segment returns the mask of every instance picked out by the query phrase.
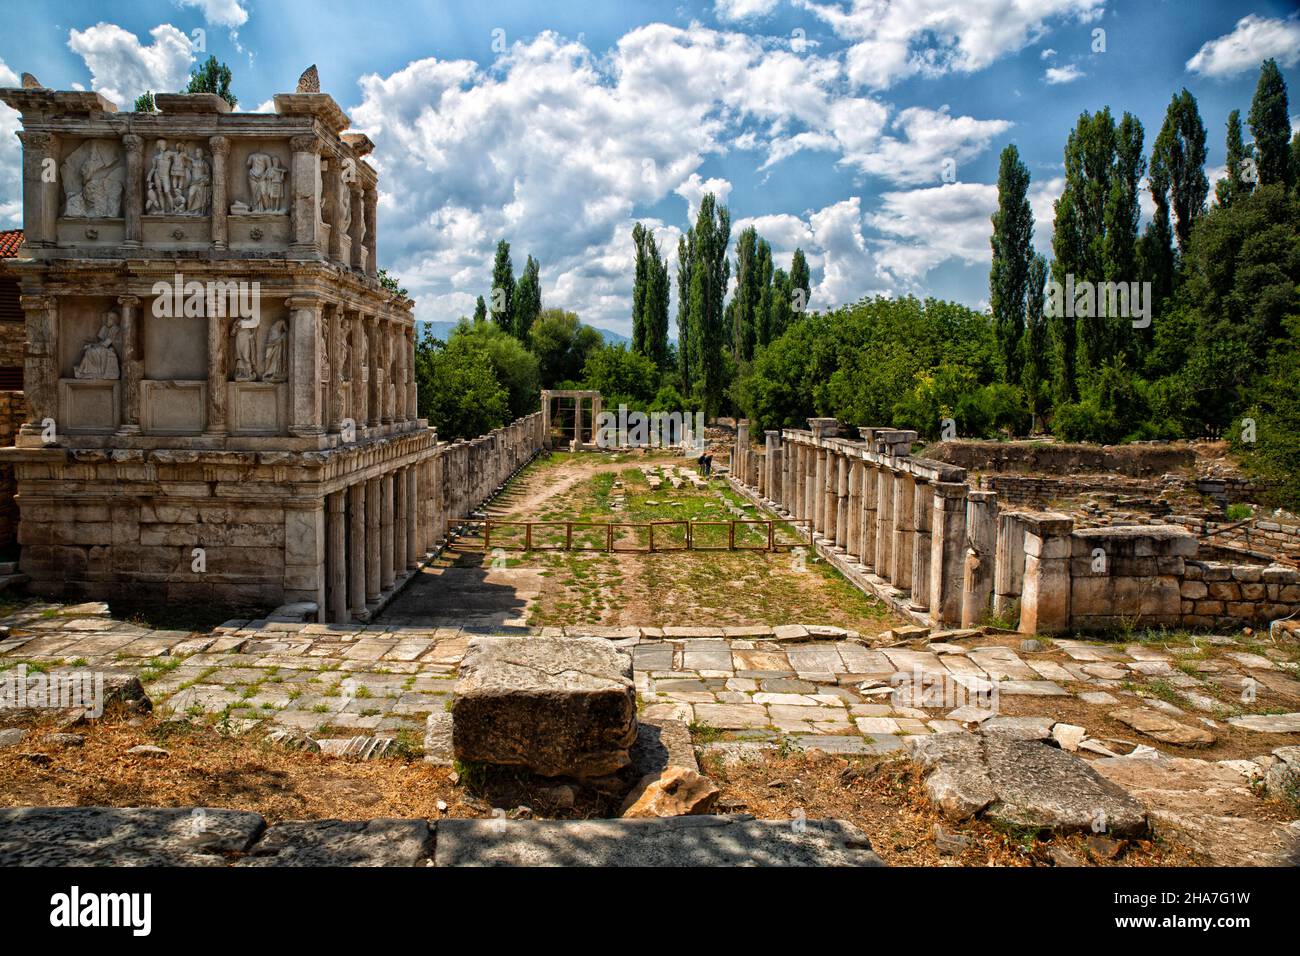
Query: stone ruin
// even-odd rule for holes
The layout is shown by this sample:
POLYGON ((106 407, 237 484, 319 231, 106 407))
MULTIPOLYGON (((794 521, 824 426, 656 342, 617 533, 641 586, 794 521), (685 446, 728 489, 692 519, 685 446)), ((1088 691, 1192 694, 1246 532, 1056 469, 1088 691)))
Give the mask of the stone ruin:
POLYGON ((858 439, 840 437, 836 419, 813 418, 808 429, 768 430, 761 454, 751 447, 748 422, 739 421, 729 474, 737 488, 783 516, 805 524, 817 550, 859 586, 923 625, 970 628, 1001 617, 1025 634, 1097 631, 1130 626, 1203 627, 1265 626, 1300 613, 1300 571, 1284 563, 1227 563, 1203 555, 1196 534, 1177 523, 1077 527, 1076 517, 1051 510, 1000 510, 998 492, 972 489, 966 467, 912 456, 915 431, 863 426, 858 439))
POLYGON ((274 97, 275 113, 243 113, 212 94, 157 94, 157 112, 123 113, 97 92, 47 90, 34 80, 0 94, 22 117, 24 244, 8 269, 20 284, 26 323, 25 385, 31 415, 0 459, 15 470, 22 566, 32 592, 45 596, 264 607, 295 604, 322 622, 368 617, 396 590, 440 539, 541 447, 543 416, 534 414, 471 442, 441 443, 416 410, 413 301, 380 285, 376 259, 378 184, 368 137, 348 130, 349 119, 329 95, 305 88, 274 97))

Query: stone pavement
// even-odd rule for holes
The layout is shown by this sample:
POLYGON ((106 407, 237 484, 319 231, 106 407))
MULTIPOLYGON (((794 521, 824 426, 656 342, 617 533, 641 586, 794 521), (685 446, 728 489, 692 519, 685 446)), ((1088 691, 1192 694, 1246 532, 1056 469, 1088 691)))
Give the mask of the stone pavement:
MULTIPOLYGON (((997 717, 980 694, 1027 699, 1050 734, 1054 703, 1087 704, 1101 714, 1139 705, 1186 727, 1222 732, 1226 719, 1236 729, 1300 734, 1300 689, 1294 644, 1238 651, 1232 637, 1209 638, 1199 646, 1097 644, 1062 639, 1021 652, 1017 634, 995 638, 1009 646, 971 646, 975 631, 936 633, 929 642, 889 648, 889 634, 867 639, 840 628, 794 624, 775 627, 545 628, 542 636, 596 635, 632 651, 641 715, 646 721, 677 719, 693 726, 699 743, 730 753, 791 743, 845 753, 901 751, 904 736, 960 731, 997 717), (1179 694, 1180 706, 1140 689, 1151 678, 1179 694), (1273 695, 1267 708, 1232 701, 1254 689, 1273 695), (974 701, 960 707, 962 693, 974 701)), ((449 711, 454 685, 469 637, 482 632, 453 627, 422 628, 407 625, 309 624, 283 620, 231 621, 209 633, 155 630, 110 618, 103 604, 65 606, 36 603, 0 620, 0 665, 108 668, 138 672, 160 716, 218 719, 232 732, 273 731, 316 738, 328 752, 373 755, 386 752, 363 739, 398 740, 437 759, 447 759, 449 711)), ((1082 739, 1082 748, 1107 757, 1115 743, 1082 739)), ((892 636, 926 638, 918 629, 899 628, 892 636)))

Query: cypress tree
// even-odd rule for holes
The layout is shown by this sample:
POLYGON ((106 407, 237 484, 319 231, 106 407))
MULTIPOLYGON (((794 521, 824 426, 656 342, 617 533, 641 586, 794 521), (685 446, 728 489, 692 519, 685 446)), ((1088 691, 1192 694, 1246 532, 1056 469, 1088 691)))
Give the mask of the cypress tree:
POLYGON ((737 285, 730 309, 732 320, 732 345, 733 355, 737 360, 752 358, 755 341, 755 320, 760 293, 757 260, 758 237, 755 228, 751 226, 743 230, 738 237, 736 247, 736 273, 737 285))
POLYGON ((482 295, 477 296, 473 319, 476 324, 486 320, 487 314, 486 304, 482 295))
POLYGON ((526 342, 532 324, 540 314, 542 308, 540 282, 540 265, 530 254, 526 261, 525 269, 515 289, 511 330, 517 339, 526 342))
POLYGON ((1282 182, 1289 187, 1294 183, 1288 147, 1291 135, 1286 84, 1274 59, 1270 58, 1263 62, 1248 118, 1253 139, 1260 187, 1282 182))
POLYGON ((685 235, 679 236, 677 282, 678 304, 677 318, 679 367, 683 395, 689 396, 692 392, 697 371, 692 356, 691 347, 694 340, 690 310, 690 288, 695 258, 695 241, 694 228, 690 227, 685 235))
POLYGON ((492 281, 491 306, 492 317, 499 327, 508 332, 513 332, 514 327, 513 314, 515 286, 509 243, 503 239, 498 242, 494 261, 492 281))
POLYGON ((1155 142, 1152 161, 1153 168, 1158 160, 1168 174, 1170 205, 1174 218, 1174 232, 1180 253, 1186 253, 1194 221, 1204 213, 1209 186, 1204 170, 1206 134, 1194 96, 1185 88, 1171 99, 1162 128, 1155 142))
POLYGON ((1020 351, 1025 325, 1026 293, 1030 260, 1032 255, 1033 214, 1027 197, 1030 175, 1014 145, 1008 145, 1001 153, 998 180, 998 208, 992 216, 990 291, 995 333, 1003 360, 1007 382, 1019 382, 1021 365, 1020 351))
POLYGON ((1036 424, 1040 422, 1047 405, 1050 382, 1050 357, 1048 351, 1048 333, 1046 317, 1044 313, 1045 299, 1045 287, 1048 274, 1048 266, 1045 257, 1035 253, 1030 260, 1027 278, 1026 313, 1023 352, 1023 366, 1021 383, 1036 424))
POLYGON ((641 222, 636 222, 632 231, 635 253, 634 283, 632 294, 632 350, 643 355, 647 354, 646 308, 648 304, 647 300, 651 283, 646 258, 645 239, 647 231, 641 222))
POLYGON ((1253 158, 1253 150, 1243 144, 1240 110, 1233 110, 1229 115, 1227 123, 1226 150, 1226 177, 1216 183, 1215 192, 1217 201, 1220 206, 1226 208, 1239 198, 1250 194, 1255 183, 1245 177, 1245 172, 1253 158))
POLYGON ((791 315, 792 321, 807 310, 810 300, 811 289, 810 272, 803 251, 797 247, 793 255, 789 279, 791 315))

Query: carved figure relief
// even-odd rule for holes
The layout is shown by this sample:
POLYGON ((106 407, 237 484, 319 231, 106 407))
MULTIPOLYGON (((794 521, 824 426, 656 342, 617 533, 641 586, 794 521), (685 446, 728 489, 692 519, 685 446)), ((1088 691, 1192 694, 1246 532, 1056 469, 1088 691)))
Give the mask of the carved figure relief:
POLYGON ((235 382, 255 381, 257 377, 255 358, 255 341, 256 327, 245 327, 242 319, 236 318, 231 324, 230 334, 235 340, 235 358, 233 374, 235 382))
POLYGON ((272 327, 265 343, 262 367, 262 380, 268 382, 282 382, 286 380, 286 355, 287 323, 283 320, 279 320, 272 327))
POLYGON ((350 381, 350 373, 352 346, 351 345, 351 335, 345 330, 342 334, 341 344, 340 371, 340 380, 345 382, 350 381))
POLYGON ((265 153, 255 153, 248 156, 247 165, 251 200, 249 203, 237 202, 231 205, 231 214, 257 213, 285 213, 285 183, 288 171, 277 158, 265 153))
POLYGON ((185 215, 200 216, 208 214, 211 194, 211 167, 201 148, 196 145, 189 154, 182 145, 168 146, 167 141, 159 138, 156 142, 146 179, 145 200, 145 213, 159 215, 185 215))
POLYGON ((337 226, 344 234, 348 233, 350 229, 352 216, 351 192, 348 188, 339 189, 339 217, 337 226))
POLYGON ((125 177, 125 169, 115 145, 102 140, 87 140, 69 154, 60 167, 61 177, 65 201, 64 216, 80 218, 120 218, 125 177))
POLYGON ((78 379, 95 380, 118 380, 120 376, 120 367, 115 342, 120 330, 119 318, 117 313, 110 311, 103 314, 101 326, 96 336, 87 343, 83 350, 82 357, 74 368, 74 377, 78 379))

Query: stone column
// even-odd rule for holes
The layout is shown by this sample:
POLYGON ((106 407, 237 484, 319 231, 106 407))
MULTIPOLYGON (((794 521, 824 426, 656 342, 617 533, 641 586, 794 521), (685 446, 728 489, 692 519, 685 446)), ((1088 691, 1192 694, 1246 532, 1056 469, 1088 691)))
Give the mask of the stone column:
POLYGON ((779 473, 779 493, 777 499, 779 506, 787 513, 792 513, 791 472, 791 458, 798 446, 782 442, 780 456, 778 461, 779 473))
POLYGON ((289 362, 290 408, 290 433, 299 437, 311 437, 323 434, 324 430, 321 425, 321 370, 319 339, 322 305, 321 299, 299 296, 285 300, 290 311, 289 362))
POLYGON ((394 353, 391 321, 386 317, 381 317, 379 323, 380 364, 382 369, 380 401, 381 422, 385 425, 391 425, 393 421, 393 406, 395 391, 392 387, 394 383, 394 353))
POLYGON ((879 467, 875 462, 868 460, 864 462, 864 471, 862 489, 862 497, 861 538, 859 559, 861 564, 872 570, 876 568, 877 553, 876 548, 879 487, 879 467))
POLYGON ((418 387, 416 381, 414 368, 415 332, 413 319, 412 324, 405 327, 406 337, 406 344, 404 354, 404 362, 406 371, 407 405, 405 417, 409 420, 415 420, 419 418, 418 407, 418 387))
POLYGON ((23 212, 24 246, 32 249, 54 247, 57 243, 57 220, 59 213, 59 199, 57 138, 54 134, 24 131, 16 133, 23 145, 23 212))
POLYGON ((966 498, 969 490, 965 483, 935 482, 933 486, 934 493, 932 519, 930 575, 931 580, 929 608, 932 621, 939 626, 954 626, 960 624, 962 607, 962 585, 966 545, 966 498))
POLYGON ((850 558, 859 561, 861 554, 862 486, 865 469, 863 460, 854 456, 849 460, 847 480, 848 495, 845 516, 845 549, 850 558))
POLYGON ((407 498, 406 516, 407 520, 407 535, 406 568, 413 570, 418 569, 421 554, 424 550, 421 543, 421 530, 420 511, 421 499, 419 493, 419 479, 421 466, 413 466, 406 469, 405 491, 407 498))
POLYGON ((967 549, 963 581, 962 627, 976 627, 982 625, 990 610, 993 590, 997 527, 997 494, 992 492, 970 491, 967 502, 967 549))
POLYGON ((320 212, 321 187, 320 164, 321 141, 315 135, 299 135, 291 138, 290 145, 292 150, 291 169, 291 201, 292 238, 291 253, 296 258, 309 258, 319 255, 319 240, 318 223, 320 212))
POLYGON ((365 232, 365 240, 366 259, 365 272, 366 276, 373 278, 377 276, 376 241, 377 188, 373 185, 366 188, 364 192, 365 232))
POLYGON ((749 420, 739 419, 736 425, 736 434, 735 453, 732 469, 732 474, 740 479, 742 483, 747 483, 748 471, 749 443, 749 420))
POLYGON ((343 305, 334 305, 330 313, 328 342, 330 374, 329 391, 329 431, 336 434, 342 431, 342 423, 347 414, 344 404, 342 385, 343 377, 343 338, 346 334, 347 325, 343 305))
POLYGON ((836 466, 835 523, 835 546, 842 551, 847 551, 849 527, 848 515, 849 499, 849 459, 845 453, 841 452, 835 455, 836 466))
POLYGON ((810 462, 807 498, 809 515, 814 533, 821 534, 824 527, 824 493, 826 462, 824 449, 817 447, 810 449, 810 462))
POLYGON ((875 565, 875 573, 884 580, 892 582, 894 577, 893 558, 894 471, 889 464, 882 464, 878 471, 876 556, 875 565))
POLYGON ((347 583, 346 512, 346 492, 340 491, 328 495, 327 546, 329 598, 329 620, 336 623, 345 623, 349 619, 347 583))
POLYGON ((380 597, 382 587, 381 530, 382 497, 381 479, 373 477, 366 482, 365 520, 366 524, 366 602, 374 602, 380 597))
POLYGON ((395 470, 393 474, 394 492, 393 559, 393 563, 395 576, 406 569, 408 561, 408 510, 409 500, 406 488, 408 478, 409 468, 403 467, 395 470))
POLYGON ((138 308, 140 300, 135 296, 118 296, 121 321, 122 367, 121 372, 121 402, 119 435, 139 434, 140 430, 140 394, 143 366, 140 344, 141 337, 138 308))
POLYGON ((228 246, 228 158, 230 151, 230 140, 224 136, 212 136, 208 141, 212 156, 211 189, 211 227, 212 244, 215 250, 225 250, 228 246))
POLYGON ((229 318, 209 317, 207 321, 208 327, 208 368, 206 426, 203 434, 212 437, 223 437, 227 432, 227 382, 229 378, 228 361, 228 345, 232 324, 245 322, 241 317, 229 318))
POLYGON ((380 341, 379 319, 377 315, 371 315, 366 318, 368 385, 368 428, 378 429, 381 424, 382 359, 380 341))
POLYGON ((360 616, 365 611, 367 583, 366 577, 367 561, 366 486, 364 482, 357 482, 348 488, 349 541, 348 546, 348 602, 354 616, 360 616))
POLYGON ((908 592, 912 591, 913 554, 916 540, 913 513, 915 502, 915 481, 909 472, 901 470, 894 474, 893 533, 893 553, 891 557, 892 582, 897 589, 908 592))
POLYGON ((998 513, 997 523, 998 527, 994 562, 995 574, 993 605, 994 613, 999 616, 1008 614, 1019 600, 1022 589, 1025 563, 1025 528, 1020 512, 998 513))
POLYGON ((930 574, 930 565, 932 549, 931 531, 932 527, 934 493, 932 485, 925 479, 915 478, 913 518, 915 528, 915 542, 913 550, 911 605, 914 609, 925 611, 929 607, 931 583, 930 574))
POLYGON ((1072 518, 1054 512, 1022 515, 1026 530, 1024 542, 1025 560, 1019 631, 1028 635, 1061 633, 1069 630, 1071 610, 1071 580, 1070 573, 1072 518))
POLYGON ((123 201, 123 216, 124 222, 123 247, 137 248, 141 245, 143 200, 142 193, 143 141, 140 136, 129 133, 122 136, 122 144, 125 161, 125 179, 123 201))
POLYGON ((342 180, 339 156, 330 155, 322 164, 322 186, 323 194, 328 200, 330 233, 328 243, 328 258, 340 264, 347 265, 343 258, 343 239, 345 234, 341 227, 342 201, 348 186, 342 180))
POLYGON ((829 546, 834 547, 837 535, 838 477, 838 464, 839 452, 833 449, 825 449, 825 481, 823 487, 823 513, 824 535, 829 546))
POLYGON ((364 192, 359 178, 354 178, 349 184, 352 215, 351 228, 351 239, 350 262, 351 268, 357 271, 364 271, 364 264, 365 258, 363 252, 367 231, 365 219, 364 192))
POLYGON ((364 378, 364 331, 361 314, 358 310, 344 326, 351 338, 350 359, 350 407, 349 415, 353 421, 359 438, 363 434, 366 424, 367 387, 364 378))
POLYGON ((552 400, 548 391, 543 390, 541 400, 541 414, 543 443, 544 447, 548 449, 552 447, 551 434, 551 404, 552 400))
POLYGON ((765 446, 766 450, 765 461, 767 472, 767 498, 775 504, 780 504, 782 497, 781 466, 782 451, 781 440, 781 434, 779 430, 765 430, 765 446))
POLYGON ((391 588, 395 580, 394 563, 394 475, 391 471, 380 477, 380 554, 381 586, 385 589, 391 588))
POLYGON ((582 422, 583 420, 582 407, 583 398, 579 397, 575 397, 575 415, 574 438, 575 442, 580 446, 582 443, 582 422))
POLYGON ((27 345, 24 360, 24 392, 32 417, 20 428, 24 435, 40 435, 46 420, 54 421, 58 430, 58 392, 60 372, 58 365, 58 308, 56 296, 48 295, 21 295, 20 304, 25 313, 27 345))

